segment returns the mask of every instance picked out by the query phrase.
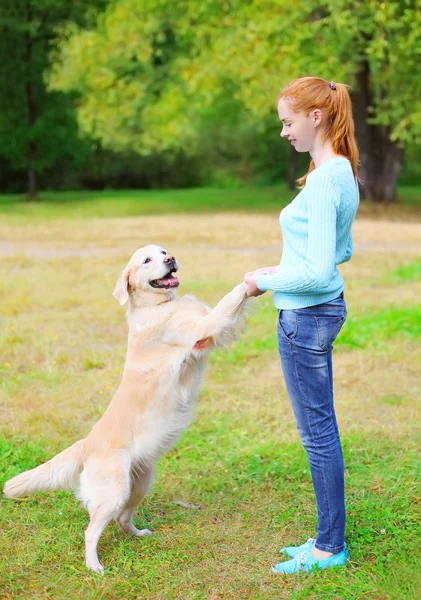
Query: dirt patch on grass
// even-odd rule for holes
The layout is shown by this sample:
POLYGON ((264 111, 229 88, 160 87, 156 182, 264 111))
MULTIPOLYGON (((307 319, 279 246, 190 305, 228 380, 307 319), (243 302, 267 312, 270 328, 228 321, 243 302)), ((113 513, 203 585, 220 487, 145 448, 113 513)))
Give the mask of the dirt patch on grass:
MULTIPOLYGON (((222 252, 229 250, 238 253, 261 253, 270 252, 279 257, 281 246, 281 234, 276 215, 212 214, 213 215, 173 216, 152 216, 118 219, 88 220, 62 223, 36 224, 32 227, 15 225, 0 226, 0 256, 24 255, 42 258, 67 257, 99 257, 121 255, 131 255, 136 248, 151 243, 164 245, 172 252, 181 247, 190 252, 222 252)), ((366 252, 421 253, 421 223, 389 222, 359 218, 354 225, 355 252, 366 252)))

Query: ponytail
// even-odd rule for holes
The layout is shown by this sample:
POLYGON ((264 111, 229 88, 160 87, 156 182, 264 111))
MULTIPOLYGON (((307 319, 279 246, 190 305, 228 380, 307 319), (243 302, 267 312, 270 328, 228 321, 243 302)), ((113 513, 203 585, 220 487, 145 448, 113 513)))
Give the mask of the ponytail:
MULTIPOLYGON (((312 77, 302 77, 291 82, 280 93, 279 98, 290 99, 294 112, 304 112, 309 113, 313 110, 320 109, 326 119, 324 142, 329 139, 336 154, 346 157, 350 162, 354 176, 358 178, 359 153, 355 135, 355 127, 353 118, 351 101, 347 85, 340 83, 328 82, 320 78, 312 77)), ((316 168, 312 159, 307 173, 297 180, 300 188, 304 187, 309 173, 316 168)))

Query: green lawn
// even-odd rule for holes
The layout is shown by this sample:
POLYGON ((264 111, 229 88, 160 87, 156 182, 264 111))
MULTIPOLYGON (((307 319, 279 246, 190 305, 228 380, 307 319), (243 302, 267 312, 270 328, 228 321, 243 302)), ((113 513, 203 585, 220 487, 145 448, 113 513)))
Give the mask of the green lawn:
MULTIPOLYGON (((225 189, 209 188, 170 190, 137 190, 90 192, 42 192, 39 198, 40 202, 27 202, 23 196, 15 195, 0 195, 0 214, 38 220, 48 218, 67 219, 99 217, 120 217, 150 214, 183 213, 225 211, 271 211, 284 207, 298 192, 289 190, 283 185, 269 187, 225 189)), ((421 187, 399 187, 399 200, 393 208, 397 212, 401 210, 405 211, 413 207, 421 207, 421 187)), ((365 208, 376 212, 376 205, 365 208)))
MULTIPOLYGON (((270 573, 281 546, 301 542, 315 533, 316 517, 309 470, 297 433, 282 377, 276 347, 276 314, 268 293, 257 300, 242 339, 228 351, 213 353, 193 425, 159 463, 157 483, 135 516, 136 526, 150 528, 155 534, 146 540, 127 537, 112 523, 107 527, 99 543, 99 555, 106 569, 104 578, 85 571, 83 556, 87 515, 70 492, 56 492, 13 501, 0 499, 0 599, 99 600, 136 599, 205 600, 418 600, 421 587, 421 530, 419 448, 421 357, 421 303, 420 299, 421 225, 418 218, 411 221, 401 206, 403 218, 361 214, 355 225, 355 255, 350 263, 340 267, 347 283, 348 318, 334 350, 335 397, 346 462, 347 536, 351 559, 346 568, 313 573, 290 579, 270 573), (203 506, 201 510, 182 508, 176 501, 203 506)), ((126 349, 125 312, 110 295, 118 276, 134 249, 147 243, 164 243, 180 262, 180 294, 193 293, 212 306, 250 270, 279 259, 278 211, 287 196, 282 188, 256 190, 144 192, 77 195, 74 204, 70 195, 51 195, 45 204, 26 205, 1 198, 0 234, 7 251, 0 249, 0 413, 0 484, 22 470, 33 467, 85 435, 105 409, 120 380, 126 349), (198 212, 199 202, 205 202, 206 213, 198 212), (231 210, 221 215, 220 206, 231 210)))
POLYGON ((274 187, 225 189, 209 188, 171 190, 136 190, 93 192, 46 192, 41 194, 39 203, 27 202, 23 197, 15 195, 0 196, 0 213, 22 217, 26 216, 32 219, 57 218, 119 217, 154 214, 204 212, 243 210, 270 210, 279 205, 284 206, 295 194, 283 186, 274 187))

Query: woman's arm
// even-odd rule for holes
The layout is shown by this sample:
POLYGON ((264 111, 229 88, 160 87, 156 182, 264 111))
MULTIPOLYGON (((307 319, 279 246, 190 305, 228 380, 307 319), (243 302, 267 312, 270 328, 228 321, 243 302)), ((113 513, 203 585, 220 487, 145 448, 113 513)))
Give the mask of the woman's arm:
POLYGON ((321 174, 314 172, 309 175, 307 182, 308 197, 307 201, 308 219, 308 241, 306 257, 298 264, 292 267, 282 262, 277 272, 269 275, 257 274, 256 283, 259 290, 263 291, 306 292, 329 286, 335 268, 336 252, 336 208, 339 198, 328 173, 321 174))
POLYGON ((348 241, 348 243, 345 255, 343 259, 339 264, 342 264, 349 261, 351 259, 353 251, 353 245, 352 234, 350 233, 348 241))

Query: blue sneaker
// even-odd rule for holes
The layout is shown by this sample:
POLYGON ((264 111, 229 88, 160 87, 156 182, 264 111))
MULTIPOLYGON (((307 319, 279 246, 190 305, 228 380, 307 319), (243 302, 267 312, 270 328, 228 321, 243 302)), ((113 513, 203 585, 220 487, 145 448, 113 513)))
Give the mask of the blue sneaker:
POLYGON ((306 542, 299 546, 285 547, 280 550, 280 553, 282 553, 286 554, 292 558, 294 558, 298 554, 304 551, 313 547, 315 542, 315 538, 309 538, 306 542))
MULTIPOLYGON (((306 542, 299 546, 287 547, 281 548, 280 553, 286 554, 292 558, 294 558, 298 554, 305 550, 310 549, 314 546, 316 539, 314 538, 309 538, 306 542)), ((346 543, 344 543, 344 550, 346 550, 346 543)))
POLYGON ((272 569, 273 573, 288 574, 294 574, 301 571, 303 572, 310 571, 315 568, 322 569, 337 566, 345 565, 348 557, 348 553, 345 547, 340 553, 339 553, 325 559, 314 558, 311 553, 311 549, 309 548, 296 555, 293 559, 285 562, 276 564, 272 569))

